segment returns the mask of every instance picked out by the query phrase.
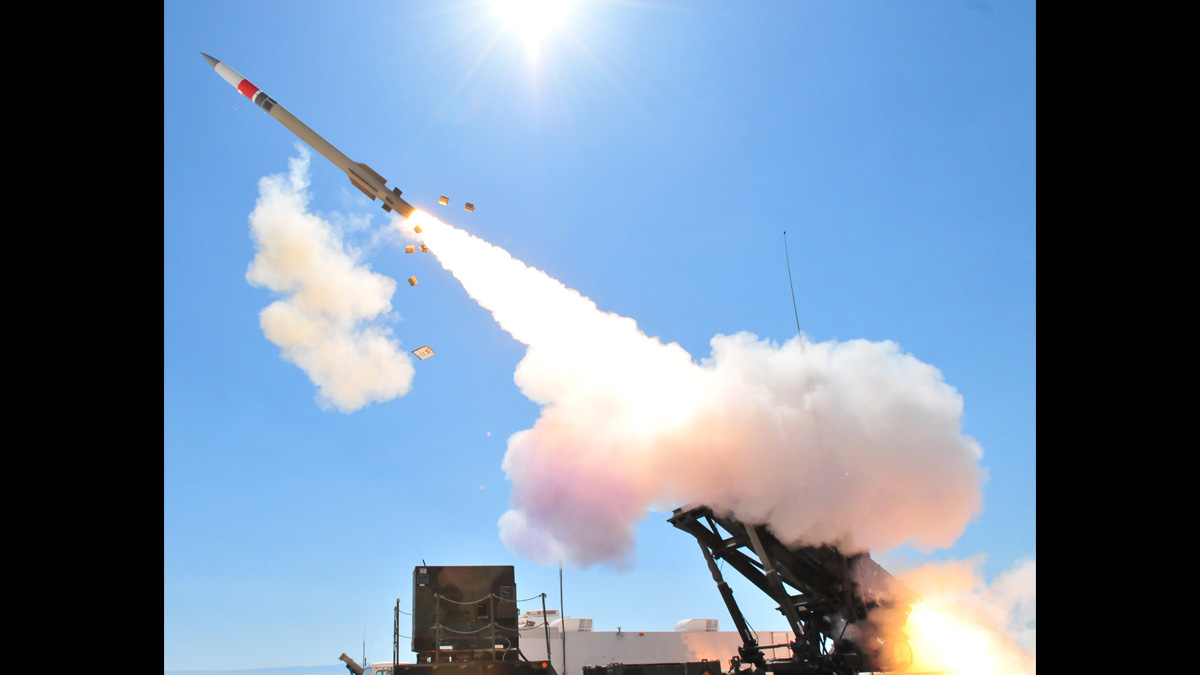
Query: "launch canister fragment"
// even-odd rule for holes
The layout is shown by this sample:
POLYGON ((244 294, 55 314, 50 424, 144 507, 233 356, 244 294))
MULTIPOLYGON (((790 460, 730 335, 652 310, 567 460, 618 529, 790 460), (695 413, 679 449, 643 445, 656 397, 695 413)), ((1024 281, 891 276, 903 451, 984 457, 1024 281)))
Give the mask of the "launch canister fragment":
POLYGON ((409 254, 414 253, 415 251, 415 246, 411 245, 407 245, 405 248, 405 252, 409 254))
POLYGON ((416 286, 418 282, 416 277, 414 276, 413 276, 408 279, 408 283, 412 286, 416 286))
POLYGON ((424 360, 431 356, 435 353, 427 344, 413 351, 412 353, 417 356, 420 360, 424 360))
POLYGON ((439 204, 443 205, 447 205, 448 203, 448 197, 444 196, 440 196, 439 199, 439 204))
POLYGON ((418 233, 418 234, 423 232, 422 228, 418 225, 414 225, 414 232, 418 233))
POLYGON ((467 202, 464 207, 465 210, 469 212, 473 212, 475 210, 475 206, 473 203, 467 202))
POLYGON ((424 253, 428 253, 429 251, 427 245, 423 244, 420 246, 420 250, 424 253))

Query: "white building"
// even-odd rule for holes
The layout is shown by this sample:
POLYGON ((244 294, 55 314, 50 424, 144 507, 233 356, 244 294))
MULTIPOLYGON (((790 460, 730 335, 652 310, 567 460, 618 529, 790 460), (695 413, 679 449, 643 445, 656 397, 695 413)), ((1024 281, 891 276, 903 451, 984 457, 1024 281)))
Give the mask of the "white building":
MULTIPOLYGON (((598 632, 592 630, 592 619, 559 616, 556 610, 534 610, 523 613, 519 618, 521 651, 528 660, 549 659, 559 675, 582 675, 582 666, 605 666, 611 663, 667 663, 709 660, 720 662, 722 671, 728 671, 730 657, 736 656, 742 643, 737 631, 720 631, 717 619, 686 619, 679 622, 673 632, 626 631, 598 632), (549 639, 549 655, 547 655, 547 635, 549 639)), ((763 631, 754 633, 760 646, 785 645, 793 638, 788 631, 763 631)), ((790 650, 785 646, 762 650, 768 659, 790 658, 790 650)))

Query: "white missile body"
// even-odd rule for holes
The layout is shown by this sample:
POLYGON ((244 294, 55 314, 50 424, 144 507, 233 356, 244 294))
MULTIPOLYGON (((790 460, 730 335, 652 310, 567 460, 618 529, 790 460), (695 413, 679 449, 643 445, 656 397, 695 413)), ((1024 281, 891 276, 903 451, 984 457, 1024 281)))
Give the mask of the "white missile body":
POLYGON ((298 119, 232 68, 207 54, 202 53, 207 62, 231 85, 338 167, 346 172, 351 183, 373 200, 377 198, 383 201, 382 208, 386 211, 394 211, 407 219, 416 209, 400 197, 401 191, 397 188, 388 189, 384 178, 364 163, 356 163, 298 119))

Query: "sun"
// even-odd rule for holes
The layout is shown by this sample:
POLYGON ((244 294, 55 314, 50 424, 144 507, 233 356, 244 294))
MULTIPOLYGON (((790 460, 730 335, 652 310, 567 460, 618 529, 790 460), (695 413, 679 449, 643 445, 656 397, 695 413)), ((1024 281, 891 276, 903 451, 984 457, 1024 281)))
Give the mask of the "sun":
POLYGON ((493 8, 508 28, 519 35, 531 57, 536 58, 542 43, 564 24, 575 0, 492 0, 493 8))

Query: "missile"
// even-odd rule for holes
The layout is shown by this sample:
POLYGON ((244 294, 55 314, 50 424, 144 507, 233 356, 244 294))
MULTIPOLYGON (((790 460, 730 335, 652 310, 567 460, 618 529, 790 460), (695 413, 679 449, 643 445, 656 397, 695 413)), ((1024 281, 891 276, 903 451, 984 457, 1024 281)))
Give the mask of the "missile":
POLYGON ((387 189, 387 180, 364 163, 356 163, 294 116, 265 93, 226 64, 206 54, 201 53, 210 66, 226 81, 248 98, 347 174, 351 184, 373 200, 381 199, 383 211, 394 211, 407 219, 416 209, 400 197, 401 191, 397 188, 387 189))

